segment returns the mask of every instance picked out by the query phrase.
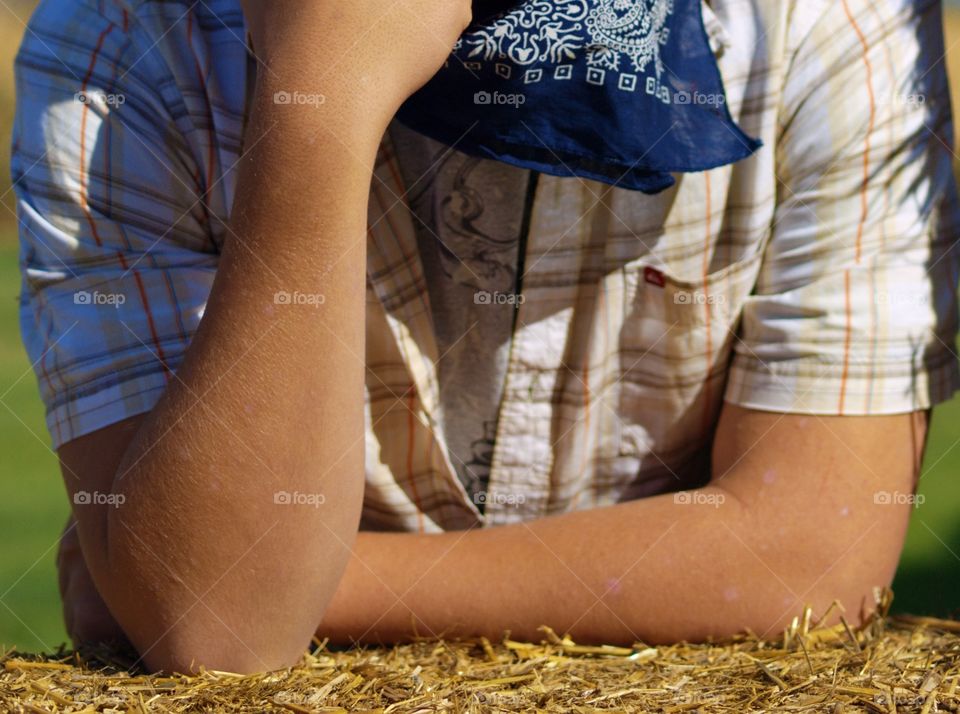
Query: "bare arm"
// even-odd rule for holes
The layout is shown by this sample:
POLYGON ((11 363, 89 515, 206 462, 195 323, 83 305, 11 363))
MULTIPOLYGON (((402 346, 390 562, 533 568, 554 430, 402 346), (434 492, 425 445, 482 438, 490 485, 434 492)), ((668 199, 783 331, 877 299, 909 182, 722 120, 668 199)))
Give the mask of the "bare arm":
POLYGON ((468 18, 469 3, 404 0, 385 9, 374 1, 290 0, 248 0, 245 8, 262 61, 228 235, 204 318, 179 371, 152 412, 66 444, 59 451, 69 490, 104 491, 122 499, 122 505, 77 505, 74 509, 82 554, 102 598, 150 668, 189 671, 197 665, 236 671, 266 670, 292 664, 306 646, 339 581, 356 534, 363 491, 363 413, 366 204, 375 152, 385 126, 401 102, 439 67, 468 18), (324 94, 321 106, 277 105, 273 99, 278 90, 324 94), (278 491, 323 497, 322 507, 276 503, 278 491), (277 304, 277 292, 312 296, 306 304, 277 304))
POLYGON ((431 535, 360 533, 349 567, 317 633, 338 641, 403 639, 414 632, 500 636, 509 629, 515 637, 539 640, 538 625, 546 624, 583 642, 630 643, 639 640, 655 643, 729 635, 749 628, 759 634, 774 635, 808 603, 822 614, 835 599, 841 601, 852 621, 872 605, 872 588, 892 582, 908 523, 911 505, 875 503, 875 494, 913 494, 926 430, 925 414, 872 417, 805 417, 753 411, 727 405, 721 419, 713 455, 714 482, 691 495, 701 503, 677 504, 671 494, 494 529, 431 535))

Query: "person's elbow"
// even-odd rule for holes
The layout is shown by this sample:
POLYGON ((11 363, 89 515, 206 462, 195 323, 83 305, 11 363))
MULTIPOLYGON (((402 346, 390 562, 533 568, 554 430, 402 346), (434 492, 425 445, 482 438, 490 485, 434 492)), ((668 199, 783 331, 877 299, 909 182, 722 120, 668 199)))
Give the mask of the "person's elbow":
POLYGON ((867 532, 861 540, 850 541, 831 537, 829 531, 819 531, 776 551, 778 555, 768 563, 772 571, 782 575, 775 577, 770 572, 754 573, 764 584, 757 583, 753 591, 761 595, 749 604, 748 628, 756 632, 769 634, 782 632, 809 606, 813 623, 828 626, 839 624, 842 616, 851 627, 857 627, 870 619, 878 609, 878 594, 892 584, 903 543, 899 538, 871 538, 867 532))
POLYGON ((190 674, 203 669, 248 674, 275 670, 294 666, 309 646, 315 627, 313 618, 296 617, 282 604, 258 603, 256 595, 252 594, 251 603, 238 603, 232 607, 221 602, 207 603, 201 599, 182 607, 171 607, 171 603, 184 600, 175 596, 167 599, 159 592, 157 597, 144 599, 138 611, 128 612, 123 625, 144 666, 151 671, 190 674))
POLYGON ((159 627, 145 627, 135 646, 146 669, 155 672, 194 674, 202 669, 247 674, 271 671, 294 666, 306 650, 310 637, 272 637, 264 639, 251 636, 248 632, 234 632, 219 622, 206 627, 186 617, 184 622, 175 626, 168 632, 161 632, 159 627))
POLYGON ((306 650, 321 619, 324 587, 307 561, 292 564, 291 559, 269 558, 257 566, 217 567, 216 563, 194 562, 194 568, 182 567, 175 569, 151 563, 133 553, 114 553, 114 568, 105 597, 144 665, 152 671, 195 673, 201 668, 245 674, 274 670, 294 665, 306 650))

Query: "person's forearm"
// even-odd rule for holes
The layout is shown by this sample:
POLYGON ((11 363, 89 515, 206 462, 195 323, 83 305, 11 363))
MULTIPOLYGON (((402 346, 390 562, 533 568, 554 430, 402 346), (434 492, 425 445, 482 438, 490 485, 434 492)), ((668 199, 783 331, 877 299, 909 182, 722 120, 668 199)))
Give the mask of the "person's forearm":
POLYGON ((812 544, 775 531, 766 521, 749 517, 742 503, 718 488, 697 491, 704 505, 676 505, 671 495, 540 519, 526 524, 434 535, 360 533, 343 582, 316 634, 336 642, 403 640, 415 633, 501 638, 508 629, 515 638, 536 641, 544 636, 536 629, 544 624, 581 642, 618 644, 671 642, 729 635, 748 628, 769 636, 810 602, 822 613, 837 596, 859 606, 861 569, 856 562, 839 562, 840 572, 849 571, 849 588, 827 592, 838 580, 826 577, 828 568, 858 536, 855 532, 838 534, 836 545, 823 548, 815 558, 808 557, 812 544), (724 498, 722 507, 710 504, 724 498))
POLYGON ((363 489, 363 414, 366 203, 380 127, 330 101, 328 109, 274 104, 282 79, 272 73, 258 87, 225 248, 203 320, 179 371, 129 447, 111 489, 124 499, 122 507, 108 510, 105 521, 80 520, 84 549, 99 590, 150 667, 186 669, 196 662, 239 670, 265 670, 288 664, 305 646, 342 573, 357 527, 363 489), (139 616, 145 605, 152 610, 152 623, 139 616), (224 659, 224 642, 234 654, 224 659))
MULTIPOLYGON (((291 666, 307 646, 346 565, 358 525, 364 485, 364 411, 367 205, 372 169, 380 139, 399 106, 437 71, 470 18, 470 0, 416 0, 385 4, 372 0, 241 0, 241 5, 258 63, 258 76, 223 254, 202 321, 177 374, 149 415, 101 430, 91 442, 60 450, 69 489, 103 487, 123 506, 85 504, 74 507, 83 554, 100 596, 151 669, 193 670, 197 666, 246 672, 291 666), (93 443, 106 452, 102 470, 91 464, 93 443), (71 462, 79 465, 84 475, 69 479, 71 462)), ((229 166, 217 181, 232 182, 229 166)))
POLYGON ((892 582, 912 507, 890 494, 908 495, 916 488, 927 420, 923 413, 865 417, 816 417, 751 410, 725 403, 714 435, 710 486, 678 496, 666 494, 611 506, 547 517, 517 525, 435 535, 361 533, 341 584, 316 633, 335 641, 404 639, 412 634, 484 635, 499 639, 508 628, 515 637, 537 640, 541 624, 594 643, 670 642, 734 634, 748 628, 760 635, 773 635, 808 603, 821 616, 836 599, 844 606, 852 624, 873 607, 872 589, 892 582))

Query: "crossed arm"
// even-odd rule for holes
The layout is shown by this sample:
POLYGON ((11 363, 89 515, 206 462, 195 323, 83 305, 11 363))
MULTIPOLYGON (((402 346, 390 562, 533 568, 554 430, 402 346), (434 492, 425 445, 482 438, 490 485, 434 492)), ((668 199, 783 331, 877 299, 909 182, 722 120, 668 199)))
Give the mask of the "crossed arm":
MULTIPOLYGON (((714 481, 686 505, 668 495, 493 529, 426 535, 359 532, 323 539, 318 557, 307 551, 303 533, 289 533, 279 549, 261 541, 248 550, 239 544, 227 554, 218 531, 210 525, 195 533, 165 533, 172 549, 181 550, 192 540, 218 552, 191 575, 192 589, 180 607, 160 621, 154 614, 164 598, 181 596, 172 578, 185 575, 178 558, 164 564, 147 554, 143 569, 157 589, 136 611, 146 637, 137 645, 149 666, 180 670, 198 664, 232 670, 263 670, 294 659, 313 632, 336 642, 390 642, 418 634, 513 636, 538 640, 541 623, 586 642, 619 643, 695 640, 750 630, 762 635, 775 634, 808 603, 821 613, 838 600, 853 623, 872 609, 872 588, 891 584, 909 518, 910 505, 883 502, 875 495, 914 492, 926 429, 926 413, 878 417, 806 417, 753 411, 727 405, 720 420, 713 460, 714 481), (300 609, 313 612, 332 584, 337 588, 316 628, 306 622, 279 657, 276 633, 300 609), (276 587, 273 568, 298 575, 317 589, 289 599, 276 587), (221 586, 231 573, 260 569, 262 580, 221 586), (212 628, 211 639, 182 639, 199 627, 212 628), (335 558, 348 560, 342 576, 324 566, 335 558), (270 596, 256 605, 247 598, 259 588, 270 596), (186 633, 168 645, 170 626, 186 633)), ((94 587, 72 530, 65 539, 61 570, 70 630, 81 640, 124 636, 94 587)), ((136 417, 65 445, 64 467, 84 478, 118 462, 145 418, 136 417)), ((126 588, 129 572, 107 573, 108 597, 126 588)), ((252 532, 260 535, 277 520, 271 513, 252 532)), ((144 522, 146 532, 159 531, 163 526, 144 522)), ((242 492, 226 491, 243 504, 242 492)), ((320 537, 332 526, 316 528, 320 537)))
POLYGON ((853 614, 869 604, 871 588, 891 581, 908 521, 909 505, 875 504, 875 492, 913 492, 926 428, 926 415, 818 418, 754 412, 727 405, 723 410, 714 451, 709 505, 677 505, 669 495, 485 531, 431 535, 357 533, 364 481, 362 404, 366 202, 375 150, 385 126, 403 99, 432 74, 466 21, 466 4, 411 0, 384 11, 372 0, 347 4, 283 0, 268 14, 253 0, 246 7, 263 62, 228 237, 202 323, 178 372, 153 411, 67 443, 59 450, 67 488, 123 495, 122 508, 96 503, 76 506, 61 565, 65 604, 75 635, 84 640, 122 631, 152 669, 188 671, 198 665, 235 671, 267 670, 294 662, 315 632, 339 640, 395 640, 414 633, 536 636, 542 623, 586 641, 620 642, 695 639, 744 630, 772 633, 808 602, 821 611, 837 599, 853 614), (314 90, 323 71, 351 52, 354 56, 322 84, 327 101, 320 109, 273 105, 275 91, 314 90), (272 496, 278 490, 325 493, 323 509, 278 507, 272 496), (272 297, 279 290, 324 293, 324 304, 279 308, 272 297), (401 20, 417 4, 429 33, 401 20), (316 35, 314 29, 336 25, 339 32, 316 35), (379 62, 388 46, 395 62, 379 62))
POLYGON ((681 504, 670 494, 493 529, 427 535, 360 533, 344 577, 317 633, 339 641, 393 641, 411 634, 483 634, 498 640, 507 629, 516 637, 539 641, 538 625, 546 624, 581 641, 598 643, 671 642, 729 635, 749 629, 761 635, 776 634, 809 603, 821 615, 836 599, 853 622, 874 608, 873 587, 891 584, 908 524, 910 505, 883 504, 883 493, 913 494, 926 424, 925 413, 881 417, 805 417, 753 411, 726 404, 717 430, 712 482, 681 504))

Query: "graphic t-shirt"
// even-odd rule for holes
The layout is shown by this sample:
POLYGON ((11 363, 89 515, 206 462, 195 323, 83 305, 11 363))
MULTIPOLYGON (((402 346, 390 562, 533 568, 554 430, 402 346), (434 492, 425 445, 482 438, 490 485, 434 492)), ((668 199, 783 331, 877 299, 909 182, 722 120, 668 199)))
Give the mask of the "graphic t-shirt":
POLYGON ((527 211, 536 177, 533 172, 492 161, 470 157, 408 129, 394 121, 390 131, 408 192, 406 198, 413 215, 437 338, 442 426, 455 470, 474 502, 482 511, 493 452, 499 406, 505 378, 518 296, 518 278, 527 211))

